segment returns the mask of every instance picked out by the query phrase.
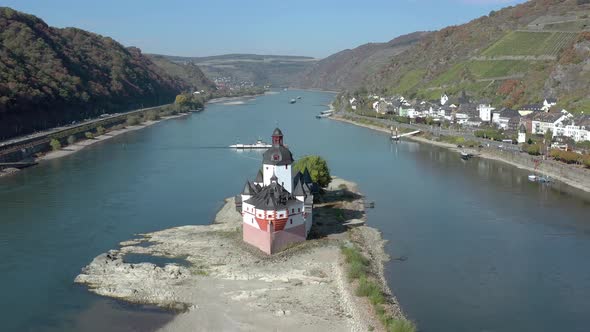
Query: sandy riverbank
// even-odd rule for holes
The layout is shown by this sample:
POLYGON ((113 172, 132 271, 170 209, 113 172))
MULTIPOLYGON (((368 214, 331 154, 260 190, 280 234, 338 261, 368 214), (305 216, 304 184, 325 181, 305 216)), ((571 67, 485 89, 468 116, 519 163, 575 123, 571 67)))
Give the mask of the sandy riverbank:
MULTIPOLYGON (((433 141, 423 137, 413 135, 406 138, 419 142, 429 144, 449 149, 458 153, 462 151, 465 151, 479 157, 498 161, 506 163, 521 169, 524 169, 536 173, 542 174, 550 177, 553 179, 564 183, 575 188, 588 192, 590 192, 590 185, 567 178, 559 174, 541 169, 537 169, 509 160, 507 160, 491 153, 483 149, 457 148, 457 146, 453 144, 442 142, 433 141)), ((390 130, 385 128, 367 124, 363 124, 347 119, 345 119, 340 116, 334 116, 330 119, 343 122, 390 134, 390 130)))
MULTIPOLYGON (((324 203, 318 204, 314 210, 314 225, 309 240, 272 256, 268 256, 241 242, 241 215, 235 210, 233 199, 228 199, 217 215, 213 224, 205 226, 183 226, 142 235, 137 239, 120 243, 121 247, 96 257, 76 279, 77 283, 86 284, 93 293, 132 302, 151 304, 166 308, 187 309, 160 330, 165 331, 200 331, 223 330, 270 331, 353 331, 384 330, 367 298, 354 296, 353 286, 346 276, 347 267, 340 250, 342 244, 356 244, 371 261, 372 271, 384 286, 383 264, 388 258, 384 251, 384 242, 379 231, 365 225, 364 202, 354 183, 335 178, 329 189, 324 203), (129 254, 142 254, 167 257, 184 257, 188 264, 168 264, 159 267, 150 263, 129 264, 125 260, 129 254)), ((403 313, 389 289, 385 286, 387 297, 386 310, 395 317, 402 318, 403 313)))
POLYGON ((110 131, 103 135, 97 136, 93 139, 86 139, 78 141, 59 150, 55 151, 51 151, 37 158, 36 161, 43 161, 55 159, 67 156, 77 152, 87 147, 125 133, 142 129, 163 121, 171 119, 178 118, 189 115, 191 113, 185 113, 177 115, 160 118, 162 119, 152 121, 147 121, 139 125, 133 126, 128 126, 123 129, 110 131))

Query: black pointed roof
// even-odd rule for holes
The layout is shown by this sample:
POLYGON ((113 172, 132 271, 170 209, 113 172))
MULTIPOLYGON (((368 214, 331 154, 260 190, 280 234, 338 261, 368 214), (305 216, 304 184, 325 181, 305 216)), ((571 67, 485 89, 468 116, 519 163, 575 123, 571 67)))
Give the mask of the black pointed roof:
POLYGON ((256 193, 257 192, 250 182, 251 181, 246 181, 244 188, 242 192, 242 194, 247 195, 252 195, 256 193))
POLYGON ((259 183, 263 183, 263 174, 261 170, 259 170, 257 174, 254 182, 259 183))
POLYGON ((289 202, 296 200, 284 187, 274 182, 269 185, 265 187, 259 192, 255 194, 244 202, 254 206, 258 209, 262 209, 267 210, 277 209, 286 207, 289 202))
POLYGON ((283 134, 281 130, 277 127, 273 132, 272 136, 283 136, 283 134))
POLYGON ((295 185, 295 186, 292 193, 295 196, 306 196, 306 194, 302 185, 301 181, 298 181, 295 185))
POLYGON ((309 184, 313 183, 313 181, 310 174, 308 169, 306 168, 304 169, 302 180, 303 178, 304 183, 309 184))

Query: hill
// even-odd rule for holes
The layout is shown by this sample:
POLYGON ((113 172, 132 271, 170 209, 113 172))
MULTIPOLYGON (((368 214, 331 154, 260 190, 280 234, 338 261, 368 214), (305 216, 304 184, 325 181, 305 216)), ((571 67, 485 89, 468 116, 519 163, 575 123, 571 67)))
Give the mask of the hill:
POLYGON ((366 87, 419 98, 432 99, 444 92, 456 95, 463 90, 476 97, 485 97, 509 107, 537 101, 545 97, 558 97, 562 106, 575 111, 590 106, 588 102, 590 87, 590 36, 587 23, 590 12, 590 6, 586 0, 534 0, 512 7, 508 7, 459 26, 451 26, 425 36, 411 48, 393 57, 387 65, 380 67, 366 87))
POLYGON ((226 79, 236 83, 247 81, 252 82, 258 86, 270 85, 276 87, 285 87, 290 86, 299 79, 299 76, 308 68, 314 64, 317 60, 311 57, 297 56, 267 55, 243 54, 228 54, 219 56, 197 57, 161 56, 173 62, 182 64, 193 63, 201 68, 208 78, 212 80, 226 79))
POLYGON ((427 34, 426 32, 417 32, 402 36, 385 43, 370 43, 362 45, 354 49, 349 49, 339 52, 321 60, 309 68, 295 85, 307 88, 314 88, 332 90, 340 90, 342 89, 353 90, 365 84, 367 79, 378 71, 380 67, 386 65, 392 57, 408 49, 427 34))
MULTIPOLYGON (((177 93, 198 86, 198 81, 185 82, 183 78, 172 75, 155 64, 138 49, 133 47, 127 48, 110 38, 74 28, 57 29, 49 26, 39 18, 4 7, 0 7, 0 138, 6 138, 52 127, 111 111, 118 111, 173 101, 177 93)), ((194 76, 198 76, 198 68, 193 68, 194 76)))
POLYGON ((215 85, 203 72, 199 67, 191 62, 173 62, 167 59, 166 57, 158 55, 147 55, 150 60, 169 75, 180 79, 192 90, 199 90, 204 89, 208 90, 215 89, 215 85))

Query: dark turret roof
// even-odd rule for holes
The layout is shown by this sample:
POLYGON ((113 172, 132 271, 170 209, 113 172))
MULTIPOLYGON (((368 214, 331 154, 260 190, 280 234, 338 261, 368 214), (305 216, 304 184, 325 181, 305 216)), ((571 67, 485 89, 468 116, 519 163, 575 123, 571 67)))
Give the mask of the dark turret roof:
POLYGON ((260 191, 244 202, 254 206, 258 209, 270 210, 282 208, 286 207, 289 201, 294 201, 295 199, 285 188, 275 182, 265 187, 260 191))
POLYGON ((524 133, 526 133, 526 128, 523 123, 522 125, 521 123, 519 130, 519 132, 524 133))
POLYGON ((242 192, 242 194, 247 195, 252 195, 256 193, 257 191, 254 187, 250 182, 251 181, 246 181, 244 188, 242 192))
POLYGON ((274 173, 273 175, 270 179, 271 182, 277 182, 278 180, 278 179, 274 173))
POLYGON ((277 127, 273 132, 272 136, 283 136, 283 134, 281 130, 277 127))
POLYGON ((259 170, 256 177, 254 182, 259 183, 263 183, 263 174, 261 170, 259 170))
POLYGON ((263 153, 263 164, 280 165, 288 165, 293 163, 293 159, 292 154, 289 149, 284 146, 273 146, 263 153))
POLYGON ((313 181, 308 169, 306 167, 303 173, 302 180, 303 178, 304 183, 309 184, 313 183, 313 181))
POLYGON ((298 181, 295 185, 294 189, 292 194, 295 196, 306 196, 306 194, 302 185, 301 181, 298 181))

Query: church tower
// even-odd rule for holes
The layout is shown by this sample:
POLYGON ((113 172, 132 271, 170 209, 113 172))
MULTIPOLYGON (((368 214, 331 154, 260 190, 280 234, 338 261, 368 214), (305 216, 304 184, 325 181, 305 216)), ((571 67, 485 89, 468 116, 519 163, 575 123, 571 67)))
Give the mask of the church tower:
POLYGON ((283 139, 283 132, 277 127, 272 134, 272 147, 263 153, 263 185, 267 186, 271 184, 271 177, 276 176, 278 184, 282 185, 290 194, 292 191, 293 180, 292 169, 293 159, 292 154, 288 148, 284 146, 283 139))

